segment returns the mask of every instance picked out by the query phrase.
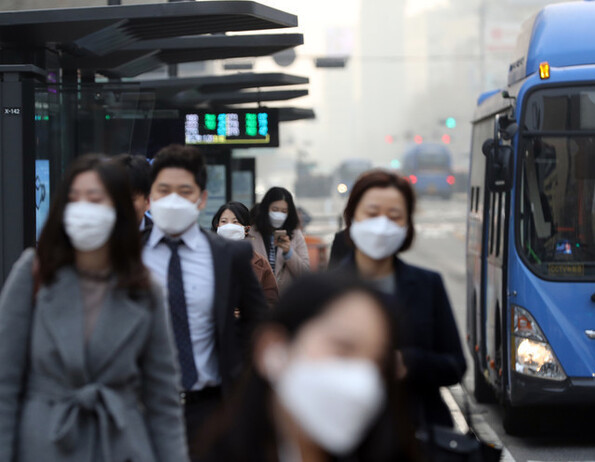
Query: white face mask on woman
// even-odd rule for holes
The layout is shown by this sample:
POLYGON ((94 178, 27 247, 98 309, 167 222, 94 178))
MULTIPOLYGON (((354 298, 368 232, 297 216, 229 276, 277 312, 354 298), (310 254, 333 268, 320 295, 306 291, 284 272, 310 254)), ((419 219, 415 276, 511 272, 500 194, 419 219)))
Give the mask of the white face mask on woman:
POLYGON ((116 212, 114 207, 103 204, 98 204, 85 201, 69 202, 65 208, 63 218, 64 229, 70 240, 74 248, 79 251, 91 251, 96 250, 103 246, 108 240, 113 230, 116 220, 116 212))
POLYGON ((217 228, 217 234, 225 238, 233 240, 241 240, 245 238, 245 228, 241 225, 232 223, 228 223, 217 228))
POLYGON ((188 229, 189 227, 197 222, 199 215, 199 209, 197 208, 200 203, 200 199, 195 203, 188 200, 175 193, 172 193, 158 200, 151 200, 150 210, 152 218, 156 226, 165 233, 169 235, 173 235, 180 234, 188 229))
POLYGON ((350 236, 357 248, 363 253, 372 259, 379 260, 386 258, 393 255, 399 250, 406 238, 408 229, 407 227, 400 226, 383 215, 380 216, 352 223, 350 229, 350 236))
POLYGON ((269 211, 269 219, 272 227, 275 228, 279 228, 283 225, 289 215, 286 213, 275 211, 269 211))
POLYGON ((379 413, 385 401, 385 393, 379 369, 371 360, 333 358, 326 360, 297 359, 291 362, 279 375, 272 385, 278 396, 281 403, 310 438, 333 455, 344 455, 350 452, 360 443, 373 420, 379 413))

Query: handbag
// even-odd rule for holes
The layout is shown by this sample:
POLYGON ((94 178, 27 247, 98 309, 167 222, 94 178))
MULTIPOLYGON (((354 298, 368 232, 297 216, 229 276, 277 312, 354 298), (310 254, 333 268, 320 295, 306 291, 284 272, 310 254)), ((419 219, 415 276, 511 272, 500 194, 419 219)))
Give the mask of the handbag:
POLYGON ((469 429, 468 433, 462 433, 458 432, 452 428, 436 425, 425 425, 422 429, 417 431, 415 435, 418 443, 422 462, 497 462, 501 460, 502 448, 486 442, 480 439, 473 429, 471 416, 467 399, 465 397, 465 418, 468 423, 469 429))
POLYGON ((430 426, 430 427, 415 434, 420 447, 421 456, 424 462, 496 462, 500 460, 502 449, 482 441, 471 431, 465 434, 456 431, 449 427, 437 426, 430 426))

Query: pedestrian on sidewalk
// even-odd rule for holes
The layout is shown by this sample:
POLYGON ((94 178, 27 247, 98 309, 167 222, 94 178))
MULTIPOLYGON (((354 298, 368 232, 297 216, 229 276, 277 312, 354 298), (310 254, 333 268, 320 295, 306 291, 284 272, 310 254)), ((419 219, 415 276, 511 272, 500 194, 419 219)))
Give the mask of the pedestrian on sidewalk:
POLYGON ((396 381, 392 321, 380 294, 357 279, 322 273, 303 277, 295 282, 282 294, 277 308, 256 332, 253 346, 252 367, 237 394, 206 430, 201 439, 208 461, 258 462, 405 461, 416 460, 413 434, 396 381))
POLYGON ((0 460, 17 462, 112 461, 177 462, 188 461, 183 419, 177 387, 178 371, 161 285, 153 281, 142 263, 138 229, 125 170, 116 162, 93 155, 80 157, 73 162, 56 192, 48 218, 40 237, 38 250, 28 248, 14 266, 0 297, 0 460))
MULTIPOLYGON (((248 351, 248 345, 253 329, 268 309, 262 291, 251 267, 252 248, 248 242, 230 241, 198 226, 199 213, 206 206, 208 195, 206 190, 207 174, 204 158, 196 148, 188 146, 170 145, 159 151, 153 160, 151 173, 152 181, 150 198, 153 227, 145 237, 143 259, 148 268, 167 289, 167 296, 182 374, 181 397, 184 407, 188 439, 194 441, 199 428, 222 402, 224 395, 229 394, 242 370, 248 351)), ((195 451, 191 448, 192 459, 196 460, 195 451)))
POLYGON ((151 183, 150 174, 151 170, 149 162, 143 156, 124 153, 115 157, 126 169, 129 176, 132 193, 132 198, 140 231, 152 228, 152 219, 145 214, 149 209, 149 198, 151 183))
POLYGON ((307 245, 303 234, 299 227, 299 220, 296 208, 291 193, 283 187, 273 187, 267 191, 259 205, 255 209, 255 217, 249 233, 255 251, 261 255, 267 258, 275 274, 280 292, 290 284, 292 280, 310 270, 310 265, 307 245))
MULTIPOLYGON (((240 202, 233 201, 221 206, 212 219, 212 231, 225 238, 233 240, 242 240, 247 237, 250 227, 250 213, 248 208, 240 202)), ((253 254, 251 262, 254 272, 260 284, 269 307, 273 308, 276 304, 279 298, 277 282, 274 274, 267 259, 253 250, 253 254)))
POLYGON ((438 273, 408 264, 399 258, 399 254, 407 250, 412 244, 415 233, 414 219, 415 201, 414 191, 406 179, 386 170, 375 170, 362 175, 353 186, 344 211, 346 227, 345 235, 352 250, 339 264, 339 268, 354 272, 384 293, 398 327, 397 335, 398 343, 395 355, 400 366, 401 378, 409 390, 412 417, 418 425, 438 424, 448 426, 454 425, 449 412, 441 397, 439 388, 459 383, 467 369, 455 320, 442 279, 438 273))

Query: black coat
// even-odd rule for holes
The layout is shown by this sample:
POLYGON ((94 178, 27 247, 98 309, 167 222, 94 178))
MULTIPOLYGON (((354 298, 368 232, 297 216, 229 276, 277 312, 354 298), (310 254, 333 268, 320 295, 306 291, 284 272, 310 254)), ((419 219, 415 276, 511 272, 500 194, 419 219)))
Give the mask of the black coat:
POLYGON ((346 231, 345 229, 336 233, 333 240, 331 247, 329 260, 328 265, 328 269, 333 269, 340 265, 340 263, 353 251, 353 247, 349 245, 346 239, 346 231))
MULTIPOLYGON (((397 327, 397 348, 401 350, 407 371, 406 382, 411 399, 412 418, 418 424, 436 424, 452 426, 452 420, 448 409, 441 397, 439 387, 457 384, 462 378, 466 369, 466 363, 453 313, 441 277, 438 273, 407 264, 395 256, 396 293, 392 296, 387 296, 387 304, 396 321, 397 327)), ((340 263, 339 268, 355 270, 355 261, 353 252, 340 263)))

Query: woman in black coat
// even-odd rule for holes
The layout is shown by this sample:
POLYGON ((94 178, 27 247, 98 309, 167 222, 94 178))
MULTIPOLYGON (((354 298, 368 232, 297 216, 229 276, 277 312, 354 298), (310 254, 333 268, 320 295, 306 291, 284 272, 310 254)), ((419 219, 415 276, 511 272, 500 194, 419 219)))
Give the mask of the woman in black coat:
POLYGON ((398 254, 410 247, 414 237, 414 226, 413 217, 415 202, 413 190, 405 179, 387 171, 377 170, 361 176, 353 187, 344 212, 346 226, 345 238, 353 250, 337 265, 340 269, 354 271, 384 293, 397 323, 397 339, 396 354, 402 379, 411 396, 411 416, 418 425, 436 424, 452 426, 452 420, 447 407, 441 398, 439 387, 456 384, 461 380, 467 367, 452 310, 441 278, 438 273, 407 264, 398 258, 398 254))

